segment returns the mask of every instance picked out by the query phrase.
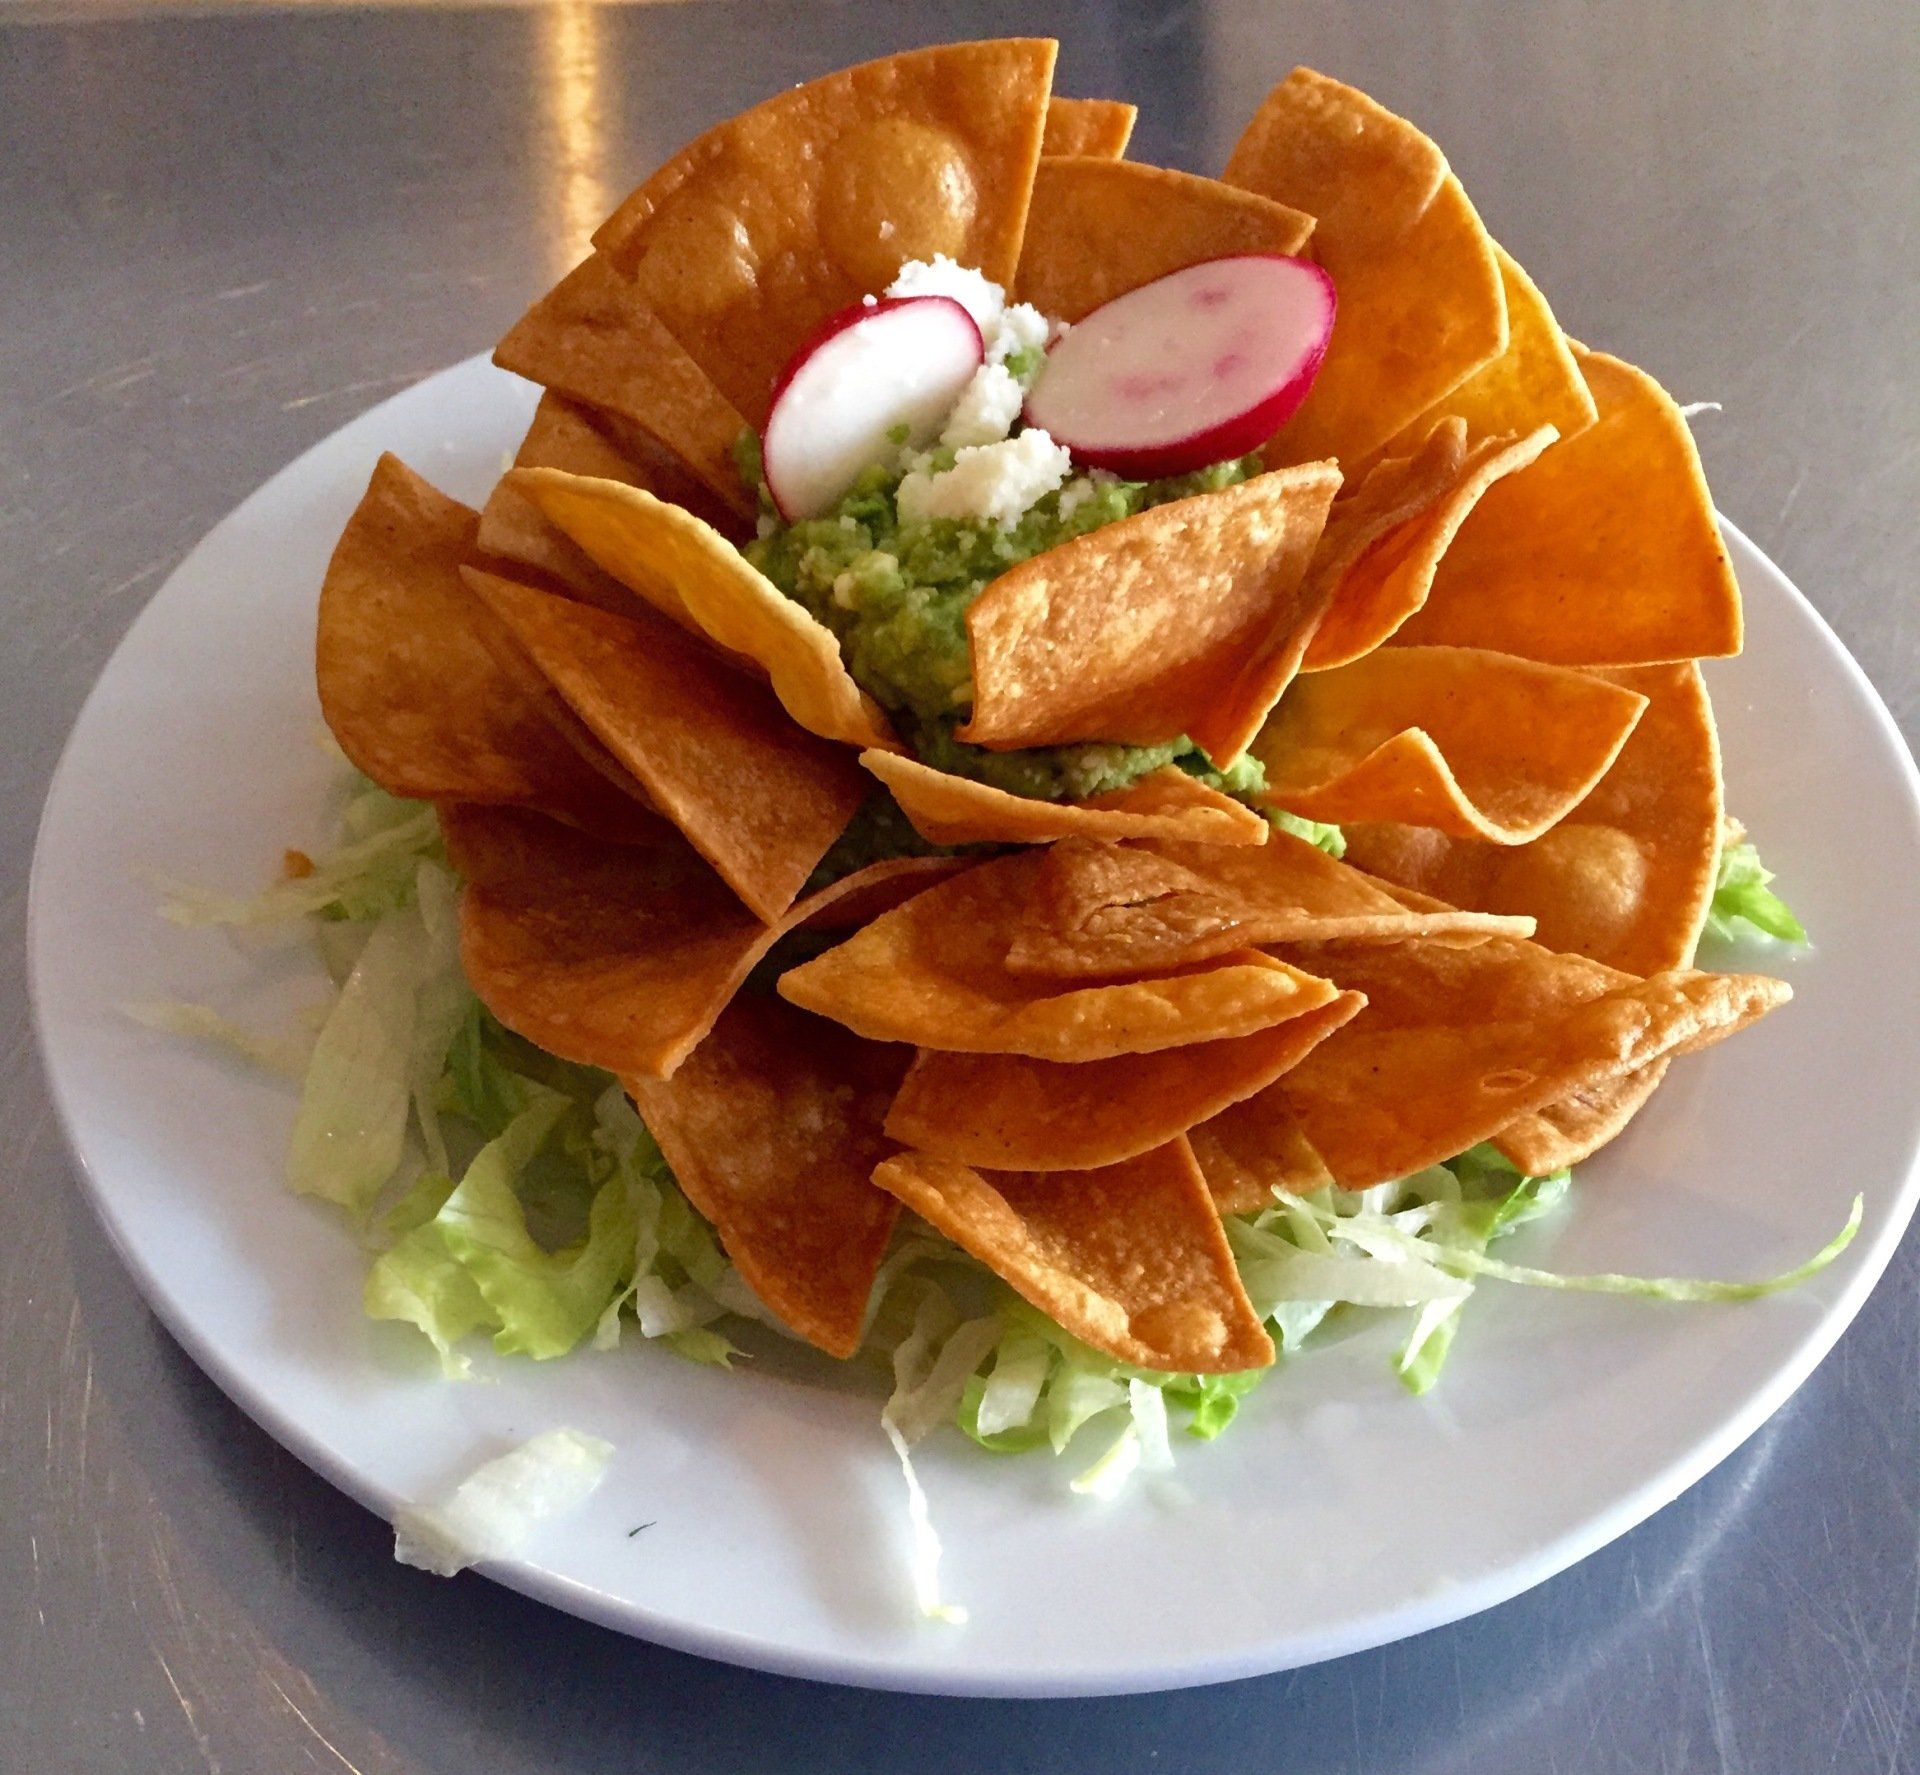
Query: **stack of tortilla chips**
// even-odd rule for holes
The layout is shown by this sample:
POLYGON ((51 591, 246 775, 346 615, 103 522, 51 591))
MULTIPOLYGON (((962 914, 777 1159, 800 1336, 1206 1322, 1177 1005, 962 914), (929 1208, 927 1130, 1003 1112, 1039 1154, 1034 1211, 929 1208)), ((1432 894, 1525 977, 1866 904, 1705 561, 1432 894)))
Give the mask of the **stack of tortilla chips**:
POLYGON ((339 545, 320 601, 319 686, 328 721, 352 760, 393 793, 436 801, 463 888, 463 956, 475 990, 503 1023, 554 1054, 615 1073, 743 1275, 793 1330, 839 1356, 856 1349, 875 1273, 903 1202, 1091 1346, 1156 1370, 1223 1371, 1268 1364, 1274 1351, 1238 1284, 1219 1216, 1264 1206, 1274 1188, 1369 1187, 1490 1141, 1531 1173, 1578 1161, 1619 1132, 1677 1057, 1728 1035, 1789 996, 1776 981, 1692 969, 1722 834, 1720 760, 1697 660, 1740 648, 1741 607, 1682 413, 1643 371, 1568 341, 1528 275, 1492 240, 1437 146, 1359 92, 1301 69, 1270 93, 1217 181, 1125 161, 1131 106, 1051 97, 1052 43, 969 42, 893 57, 788 91, 702 136, 643 183, 598 231, 594 252, 507 335, 496 360, 545 388, 516 464, 477 515, 386 458, 339 545), (1222 768, 1251 750, 1276 808, 1346 829, 1341 863, 1175 768, 1082 805, 1028 800, 918 763, 848 673, 833 636, 740 556, 754 508, 729 459, 793 349, 825 315, 886 286, 904 261, 946 254, 1065 319, 1185 264, 1246 250, 1310 254, 1335 278, 1340 316, 1318 384, 1264 453, 1269 473, 1101 528, 1004 573, 968 611, 975 700, 961 738, 991 748, 1195 738, 1222 768), (927 838, 995 850, 879 862, 809 894, 816 866, 868 798, 889 795, 927 838), (808 927, 807 959, 764 980, 808 927))

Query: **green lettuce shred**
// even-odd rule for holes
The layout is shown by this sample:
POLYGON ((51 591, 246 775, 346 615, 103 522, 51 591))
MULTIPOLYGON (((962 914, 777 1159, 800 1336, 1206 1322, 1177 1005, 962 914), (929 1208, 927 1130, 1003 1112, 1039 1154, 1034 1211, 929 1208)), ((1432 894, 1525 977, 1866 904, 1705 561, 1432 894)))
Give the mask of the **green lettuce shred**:
POLYGON ((1769 886, 1776 876, 1763 865, 1754 844, 1743 841, 1722 846, 1714 892, 1705 923, 1705 930, 1718 939, 1731 940, 1756 933, 1787 943, 1803 944, 1808 940, 1805 928, 1785 902, 1769 886))
MULTIPOLYGON (((689 1203, 633 1105, 610 1075, 560 1061, 506 1030, 480 1005, 459 968, 455 885, 431 808, 398 800, 360 779, 340 803, 341 846, 250 900, 171 889, 166 915, 191 924, 302 923, 317 939, 337 991, 307 1060, 286 1171, 290 1187, 335 1203, 359 1226, 371 1252, 363 1299, 370 1317, 412 1325, 452 1377, 471 1374, 470 1342, 487 1335, 498 1353, 549 1360, 587 1343, 609 1348, 627 1327, 691 1360, 725 1366, 741 1355, 724 1326, 746 1318, 782 1329, 729 1263, 710 1226, 689 1203)), ((909 1216, 876 1281, 863 1353, 890 1366, 894 1386, 882 1419, 909 1483, 915 1582, 928 1615, 957 1618, 937 1588, 938 1547, 909 1451, 928 1432, 947 1423, 998 1455, 1099 1444, 1072 1488, 1098 1498, 1168 1461, 1170 1429, 1208 1441, 1232 1427, 1247 1396, 1275 1370, 1203 1375, 1140 1370, 1086 1346, 957 1248, 909 1216)), ((1361 1191, 1276 1192, 1271 1206, 1225 1223, 1245 1291, 1286 1361, 1304 1351, 1327 1319, 1368 1309, 1409 1315, 1392 1371, 1416 1395, 1439 1380, 1474 1288, 1483 1281, 1692 1301, 1743 1300, 1803 1283, 1846 1248, 1862 1210, 1807 1264, 1762 1281, 1559 1275, 1492 1256, 1497 1241, 1558 1207, 1571 1188, 1568 1172, 1528 1177, 1487 1144, 1412 1176, 1361 1191)), ((1724 853, 1710 927, 1725 933, 1740 922, 1785 941, 1805 940, 1748 843, 1724 853)), ((131 1007, 142 1020, 283 1067, 289 1046, 251 1033, 205 1006, 131 1007)), ((1274 812, 1273 823, 1338 856, 1345 844, 1338 828, 1274 812)))

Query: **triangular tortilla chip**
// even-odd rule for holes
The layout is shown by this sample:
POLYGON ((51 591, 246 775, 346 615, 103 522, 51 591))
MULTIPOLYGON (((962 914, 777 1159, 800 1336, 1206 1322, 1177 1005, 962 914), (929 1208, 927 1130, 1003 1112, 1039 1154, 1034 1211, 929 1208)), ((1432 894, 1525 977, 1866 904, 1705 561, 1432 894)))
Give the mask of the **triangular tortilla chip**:
POLYGON ((1349 858, 1361 869, 1455 905, 1536 917, 1538 940, 1552 949, 1581 954, 1626 972, 1643 975, 1690 964, 1715 883, 1723 806, 1718 745, 1700 670, 1689 663, 1595 674, 1611 684, 1647 697, 1648 706, 1608 772, 1584 800, 1541 838, 1520 847, 1491 845, 1397 825, 1351 827, 1347 833, 1349 858))
POLYGON ((1274 805, 1306 818, 1336 823, 1390 820, 1511 847, 1537 838, 1577 807, 1616 760, 1647 704, 1645 698, 1593 675, 1470 648, 1409 647, 1377 651, 1336 670, 1299 677, 1251 748, 1266 768, 1268 798, 1274 805))
POLYGON ((1102 1170, 1049 1173, 982 1172, 923 1154, 906 1154, 881 1164, 874 1179, 1009 1283, 1023 1297, 1082 1341, 1118 1359, 1154 1370, 1203 1373, 1237 1371, 1270 1365, 1274 1351, 1244 1290, 1205 1182, 1184 1139, 1102 1170))
POLYGON ((1333 457, 1350 466, 1364 462, 1507 348, 1509 334, 1500 270, 1492 241, 1438 148, 1411 125, 1353 89, 1301 67, 1271 92, 1232 153, 1224 178, 1318 218, 1311 251, 1336 284, 1338 311, 1331 344, 1309 397, 1267 448, 1267 460, 1277 463, 1333 457))
POLYGON ((1116 159, 1081 157, 1040 160, 1014 294, 1053 318, 1075 323, 1105 302, 1170 273, 1204 261, 1236 254, 1296 255, 1312 233, 1314 218, 1240 188, 1196 175, 1116 159))
POLYGON ((1341 571, 1327 609, 1313 635, 1302 664, 1302 672, 1323 671, 1364 657, 1385 642, 1427 601, 1439 565, 1460 528, 1489 487, 1533 463, 1556 439, 1552 427, 1543 427, 1525 436, 1487 438, 1462 454, 1429 503, 1391 523, 1379 522, 1386 511, 1404 512, 1413 477, 1432 475, 1436 460, 1448 461, 1460 421, 1442 420, 1428 438, 1435 448, 1421 447, 1404 467, 1394 457, 1381 460, 1354 496, 1360 522, 1348 521, 1347 549, 1363 524, 1371 538, 1341 571), (1383 472, 1387 478, 1382 494, 1370 497, 1369 489, 1383 472))
MULTIPOLYGON (((580 600, 618 614, 631 614, 637 603, 634 593, 606 574, 544 516, 530 499, 503 481, 497 484, 480 513, 476 547, 480 556, 506 564, 580 600)), ((549 392, 543 393, 513 463, 520 467, 555 467, 573 473, 647 486, 659 496, 660 491, 589 419, 585 408, 549 392)))
POLYGON ((1638 1070, 1591 1086, 1507 1124, 1492 1141, 1502 1155, 1530 1176, 1544 1176, 1583 1162, 1618 1135, 1654 1092, 1666 1074, 1670 1059, 1664 1057, 1638 1070))
POLYGON ((1440 560, 1426 604, 1397 631, 1397 642, 1479 645, 1561 664, 1601 666, 1667 662, 1739 653, 1742 634, 1740 599, 1689 430, 1672 398, 1647 374, 1617 359, 1576 349, 1576 356, 1599 408, 1598 422, 1487 492, 1440 560))
POLYGON ((1115 845, 1072 840, 1052 846, 1034 869, 1024 916, 1009 938, 1005 959, 1011 972, 1060 980, 1123 977, 1190 965, 1247 945, 1290 942, 1382 943, 1422 938, 1469 942, 1495 935, 1531 936, 1531 919, 1505 919, 1447 908, 1411 911, 1381 885, 1289 833, 1275 832, 1265 847, 1240 853, 1178 841, 1115 845))
POLYGON ((861 763, 884 783, 917 832, 934 844, 1007 843, 1048 843, 1071 836, 1114 839, 1142 837, 1188 838, 1197 841, 1245 846, 1265 843, 1269 822, 1248 807, 1169 765, 1126 789, 1072 804, 1041 801, 948 773, 893 753, 871 751, 861 754, 861 763))
POLYGON ((992 581, 966 611, 974 678, 973 715, 956 737, 997 749, 1097 741, 1152 745, 1188 736, 1224 768, 1238 758, 1294 672, 1318 614, 1303 595, 1303 577, 1340 476, 1331 465, 1317 464, 1258 476, 1232 487, 1156 506, 1036 555, 992 581))
POLYGON ((1048 100, 1041 149, 1042 157, 1091 156, 1117 160, 1124 155, 1138 117, 1138 107, 1126 102, 1108 99, 1079 99, 1053 95, 1048 100))
POLYGON ((868 1300, 898 1213, 898 1202, 871 1182, 872 1171, 896 1149, 880 1130, 889 1098, 907 1062, 906 1052, 865 1042, 762 993, 736 998, 670 1080, 630 1077, 622 1080, 688 1199, 713 1223, 723 1247, 748 1284, 787 1326, 833 1356, 850 1357, 860 1343, 868 1300))
POLYGON ((337 544, 321 591, 316 652, 318 692, 324 717, 349 760, 390 793, 409 798, 446 798, 536 806, 572 823, 617 836, 651 824, 643 803, 586 763, 532 698, 502 669, 485 643, 459 569, 473 546, 478 517, 471 509, 441 494, 391 455, 384 455, 337 544))
POLYGON ((603 569, 683 627, 763 669, 782 705, 801 726, 823 737, 866 747, 897 748, 883 713, 849 676, 833 633, 752 567, 729 541, 688 512, 632 487, 548 469, 513 470, 507 483, 527 496, 603 569))
POLYGON ((979 865, 911 899, 827 953, 781 976, 780 991, 790 1000, 872 1038, 961 1052, 1021 1053, 1059 1061, 1092 1060, 1247 1034, 1318 1007, 1336 996, 1324 983, 1251 950, 1231 951, 1203 968, 1074 989, 1008 971, 1004 958, 1036 891, 1046 852, 1024 851, 979 865))
POLYGON ((672 821, 760 919, 771 920, 783 913, 870 791, 866 780, 846 751, 793 725, 763 685, 738 672, 668 621, 645 609, 623 618, 469 568, 466 579, 582 722, 644 787, 653 806, 672 821))
POLYGON ((739 410, 756 426, 765 419, 777 374, 810 331, 829 314, 888 285, 903 263, 942 254, 1010 285, 1020 249, 1057 46, 1048 39, 967 42, 889 56, 786 91, 713 128, 666 163, 631 194, 595 235, 595 245, 637 283, 641 296, 739 410))
POLYGON ((1542 293, 1520 265, 1495 242, 1509 326, 1508 347, 1411 424, 1386 447, 1395 453, 1412 447, 1443 414, 1461 417, 1475 441, 1552 426, 1562 438, 1575 436, 1596 421, 1598 410, 1567 340, 1542 293))
MULTIPOLYGON (((722 506, 750 521, 755 503, 735 468, 731 451, 747 422, 650 309, 638 289, 603 257, 593 254, 536 303, 495 348, 494 362, 545 387, 627 420, 664 448, 667 459, 657 471, 668 476, 675 461, 722 506)), ((654 489, 670 499, 682 490, 671 483, 654 489)))
POLYGON ((523 810, 443 803, 439 813, 450 856, 465 882, 461 908, 462 960, 476 994, 503 1024, 558 1057, 603 1068, 624 1077, 668 1077, 702 1038, 756 964, 783 934, 818 919, 829 924, 836 901, 862 899, 869 911, 925 884, 924 859, 878 863, 802 899, 771 925, 757 920, 669 823, 656 817, 644 843, 604 843, 523 810))
POLYGON ((1364 1001, 1359 994, 1344 994, 1319 1008, 1248 1036, 1071 1065, 1023 1057, 920 1051, 887 1115, 887 1133, 906 1147, 970 1165, 1011 1170, 1079 1170, 1109 1165, 1146 1153, 1271 1083, 1360 1010, 1364 1001))
POLYGON ((1367 996, 1367 1009, 1273 1085, 1192 1131, 1195 1148, 1224 1205, 1234 1212, 1264 1199, 1266 1153, 1290 1154, 1289 1137, 1304 1137, 1343 1188, 1367 1187, 1448 1159, 1527 1115, 1678 1053, 1722 1039, 1790 998, 1786 984, 1759 976, 1670 971, 1644 981, 1522 941, 1493 939, 1468 949, 1415 942, 1369 949, 1302 946, 1282 953, 1367 996))

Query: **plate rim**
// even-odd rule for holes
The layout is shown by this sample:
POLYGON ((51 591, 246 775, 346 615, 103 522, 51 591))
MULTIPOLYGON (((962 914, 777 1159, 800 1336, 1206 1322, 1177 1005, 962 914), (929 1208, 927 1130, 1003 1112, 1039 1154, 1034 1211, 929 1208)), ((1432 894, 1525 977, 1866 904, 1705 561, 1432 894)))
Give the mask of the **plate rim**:
MULTIPOLYGON (((1851 1325, 1892 1259, 1920 1201, 1919 1155, 1904 1178, 1889 1182, 1890 1213, 1855 1259, 1845 1283, 1793 1350, 1729 1417, 1613 1501, 1525 1556, 1483 1575, 1378 1611, 1300 1648, 1298 1631, 1226 1653, 1199 1654, 1173 1664, 1154 1659, 1068 1675, 948 1669, 924 1652, 910 1661, 854 1651, 797 1647, 768 1636, 701 1624, 588 1586, 522 1556, 483 1562, 472 1569, 511 1590, 616 1631, 673 1649, 777 1675, 892 1692, 1031 1699, 1162 1692, 1269 1674, 1366 1651, 1470 1617, 1513 1598, 1589 1557, 1686 1492, 1736 1451, 1791 1398, 1851 1325)), ((356 426, 374 427, 384 410, 435 383, 489 367, 481 352, 421 379, 347 421, 268 474, 213 525, 177 563, 115 644, 78 709, 50 778, 35 833, 26 904, 27 986, 37 1057, 63 1140, 93 1216, 143 1300, 181 1349, 251 1421, 321 1478, 385 1521, 406 1501, 361 1472, 197 1331, 158 1273, 116 1219, 82 1137, 79 1095, 56 1065, 46 1009, 53 969, 45 886, 48 835, 68 794, 79 748, 117 661, 163 605, 168 589, 273 489, 356 426)), ((1884 700, 1820 610, 1740 528, 1715 511, 1736 562, 1762 573, 1821 633, 1880 739, 1897 762, 1910 818, 1920 826, 1920 767, 1884 700)))

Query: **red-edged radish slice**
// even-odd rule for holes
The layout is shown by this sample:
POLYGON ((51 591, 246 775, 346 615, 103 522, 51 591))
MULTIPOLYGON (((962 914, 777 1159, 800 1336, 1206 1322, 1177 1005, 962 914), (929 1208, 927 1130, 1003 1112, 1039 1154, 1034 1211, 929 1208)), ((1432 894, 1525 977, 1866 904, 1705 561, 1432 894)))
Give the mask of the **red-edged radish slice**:
POLYGON ((1305 399, 1325 354, 1335 321, 1335 290, 1328 273, 1307 260, 1274 255, 1237 255, 1206 261, 1170 274, 1107 302, 1078 323, 1054 346, 1024 409, 1026 424, 1045 429, 1082 464, 1140 480, 1179 474, 1245 454, 1266 442, 1305 399))
POLYGON ((961 303, 948 296, 927 295, 858 302, 827 318, 798 349, 778 380, 762 438, 764 474, 776 506, 789 523, 821 514, 835 504, 865 468, 886 460, 900 447, 898 428, 905 426, 907 444, 918 449, 932 440, 985 357, 980 326, 961 303))

